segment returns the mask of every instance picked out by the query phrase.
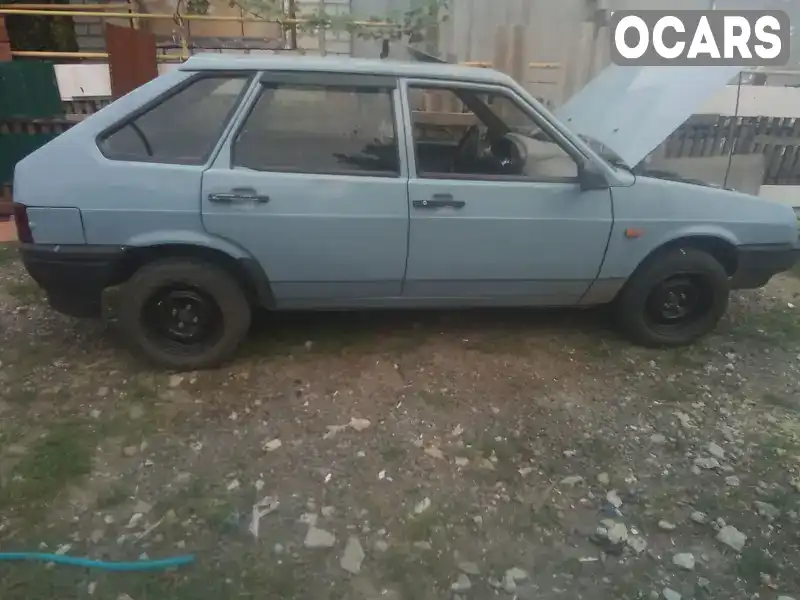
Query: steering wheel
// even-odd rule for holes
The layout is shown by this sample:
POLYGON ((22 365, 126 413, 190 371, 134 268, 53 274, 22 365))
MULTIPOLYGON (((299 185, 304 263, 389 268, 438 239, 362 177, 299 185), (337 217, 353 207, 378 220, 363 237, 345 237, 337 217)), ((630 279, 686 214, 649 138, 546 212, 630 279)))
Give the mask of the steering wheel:
POLYGON ((518 145, 510 138, 506 136, 493 141, 489 150, 499 174, 516 175, 521 175, 524 171, 525 159, 518 145))
POLYGON ((464 158, 476 158, 478 152, 480 140, 480 131, 478 125, 475 124, 470 126, 457 144, 453 162, 458 163, 464 158))

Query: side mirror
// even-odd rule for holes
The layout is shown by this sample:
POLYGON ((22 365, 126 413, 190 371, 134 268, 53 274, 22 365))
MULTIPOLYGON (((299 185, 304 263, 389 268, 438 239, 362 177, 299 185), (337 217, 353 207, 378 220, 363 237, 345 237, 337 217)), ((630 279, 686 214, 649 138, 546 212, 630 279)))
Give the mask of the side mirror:
POLYGON ((608 189, 609 185, 604 173, 600 170, 593 161, 587 161, 579 166, 578 175, 581 191, 608 189))

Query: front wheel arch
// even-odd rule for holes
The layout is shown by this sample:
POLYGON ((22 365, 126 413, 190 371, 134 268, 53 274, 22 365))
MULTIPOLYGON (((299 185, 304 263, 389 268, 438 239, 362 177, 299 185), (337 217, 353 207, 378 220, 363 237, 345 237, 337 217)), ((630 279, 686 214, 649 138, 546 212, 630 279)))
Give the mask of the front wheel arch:
POLYGON ((738 269, 739 264, 738 251, 735 245, 724 238, 711 235, 693 235, 676 238, 668 241, 652 250, 639 264, 629 276, 628 281, 633 278, 636 274, 653 262, 679 248, 689 248, 705 252, 713 257, 722 265, 729 277, 733 277, 738 269))

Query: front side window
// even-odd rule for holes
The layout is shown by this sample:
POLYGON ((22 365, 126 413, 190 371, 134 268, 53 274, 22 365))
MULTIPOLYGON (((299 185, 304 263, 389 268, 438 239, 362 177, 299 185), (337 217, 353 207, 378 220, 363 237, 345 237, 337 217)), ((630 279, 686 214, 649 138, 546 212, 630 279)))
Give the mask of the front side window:
POLYGON ((423 178, 473 178, 506 177, 545 181, 577 181, 578 166, 574 159, 512 98, 502 93, 458 88, 449 89, 412 86, 409 90, 409 102, 411 107, 414 144, 418 175, 423 178))
POLYGON ((391 88, 376 87, 287 84, 265 84, 260 95, 234 141, 232 152, 233 166, 262 171, 293 172, 320 174, 350 174, 370 176, 398 176, 400 171, 398 145, 391 88))
POLYGON ((204 163, 213 149, 239 101, 249 80, 245 75, 240 77, 220 76, 205 77, 194 80, 186 87, 171 95, 145 112, 128 121, 102 138, 99 145, 102 152, 108 159, 195 165, 204 163))

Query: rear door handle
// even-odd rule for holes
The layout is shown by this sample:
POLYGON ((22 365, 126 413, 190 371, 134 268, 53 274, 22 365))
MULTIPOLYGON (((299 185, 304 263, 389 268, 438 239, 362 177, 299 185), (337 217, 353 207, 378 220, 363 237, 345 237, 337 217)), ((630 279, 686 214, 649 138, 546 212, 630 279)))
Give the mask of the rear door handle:
POLYGON ((430 200, 416 200, 411 203, 416 208, 423 209, 452 208, 459 209, 464 207, 466 202, 454 199, 453 195, 449 194, 434 194, 430 200))
POLYGON ((234 188, 228 193, 220 193, 210 194, 208 198, 210 202, 221 203, 249 202, 253 203, 262 204, 266 203, 270 201, 270 197, 265 195, 261 195, 253 188, 234 188))

